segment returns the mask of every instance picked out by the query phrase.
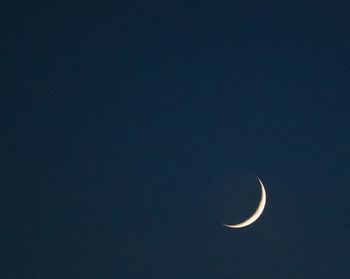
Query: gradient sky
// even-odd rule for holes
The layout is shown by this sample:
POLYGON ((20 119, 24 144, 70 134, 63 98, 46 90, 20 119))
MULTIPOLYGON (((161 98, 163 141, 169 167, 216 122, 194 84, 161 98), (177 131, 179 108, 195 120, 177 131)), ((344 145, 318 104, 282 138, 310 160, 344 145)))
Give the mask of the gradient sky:
POLYGON ((350 1, 179 1, 117 1, 30 2, 12 1, 2 5, 1 14, 2 57, 0 111, 2 127, 0 207, 1 212, 0 248, 2 259, 0 277, 5 279, 106 278, 128 279, 153 278, 209 278, 272 279, 349 278, 350 240, 349 108, 350 98, 350 1), (218 224, 207 211, 206 190, 223 176, 238 169, 242 169, 261 177, 267 192, 267 206, 261 218, 251 226, 238 230, 229 230, 218 224))

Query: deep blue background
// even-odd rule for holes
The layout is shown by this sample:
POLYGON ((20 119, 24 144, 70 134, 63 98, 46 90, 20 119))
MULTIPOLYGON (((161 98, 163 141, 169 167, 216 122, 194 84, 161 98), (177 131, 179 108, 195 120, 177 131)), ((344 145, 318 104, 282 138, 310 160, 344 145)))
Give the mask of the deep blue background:
POLYGON ((349 1, 225 1, 199 1, 195 3, 188 1, 80 1, 72 3, 10 1, 1 7, 1 139, 1 210, 0 249, 2 256, 1 278, 229 278, 347 278, 349 274, 349 226, 350 182, 349 176, 350 5, 349 1), (266 186, 268 201, 262 217, 250 227, 235 231, 222 228, 208 213, 205 201, 206 189, 221 176, 237 169, 244 169, 259 176, 266 186))

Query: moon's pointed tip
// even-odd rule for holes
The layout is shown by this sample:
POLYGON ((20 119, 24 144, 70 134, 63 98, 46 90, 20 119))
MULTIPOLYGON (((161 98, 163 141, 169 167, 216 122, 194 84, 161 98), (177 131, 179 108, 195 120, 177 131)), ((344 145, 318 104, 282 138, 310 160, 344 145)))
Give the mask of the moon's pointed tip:
POLYGON ((221 225, 228 228, 232 228, 236 229, 237 228, 241 228, 239 226, 235 225, 229 225, 222 223, 220 223, 221 225))

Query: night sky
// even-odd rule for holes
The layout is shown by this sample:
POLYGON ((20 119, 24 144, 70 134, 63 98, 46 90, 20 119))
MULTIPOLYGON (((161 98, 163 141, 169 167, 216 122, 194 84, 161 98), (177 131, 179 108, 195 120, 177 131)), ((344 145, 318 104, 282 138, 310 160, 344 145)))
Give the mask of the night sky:
POLYGON ((7 1, 1 8, 1 59, 0 108, 1 130, 0 245, 1 260, 0 277, 4 279, 75 278, 115 279, 202 278, 274 279, 349 278, 350 240, 350 129, 350 1, 147 1, 117 0, 113 1, 7 1), (261 217, 249 227, 234 230, 221 226, 208 209, 208 189, 238 169, 259 176, 266 187, 267 205, 261 217))

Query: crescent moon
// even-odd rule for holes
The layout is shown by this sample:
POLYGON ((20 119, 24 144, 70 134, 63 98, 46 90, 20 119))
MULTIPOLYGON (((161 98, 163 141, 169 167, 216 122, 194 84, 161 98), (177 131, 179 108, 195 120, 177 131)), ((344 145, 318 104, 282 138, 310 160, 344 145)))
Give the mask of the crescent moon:
POLYGON ((221 224, 229 228, 242 228, 247 226, 251 224, 257 220, 259 218, 263 211, 266 203, 266 194, 264 186, 261 180, 257 177, 261 187, 261 199, 257 208, 257 209, 253 215, 249 218, 241 223, 235 225, 221 224))

